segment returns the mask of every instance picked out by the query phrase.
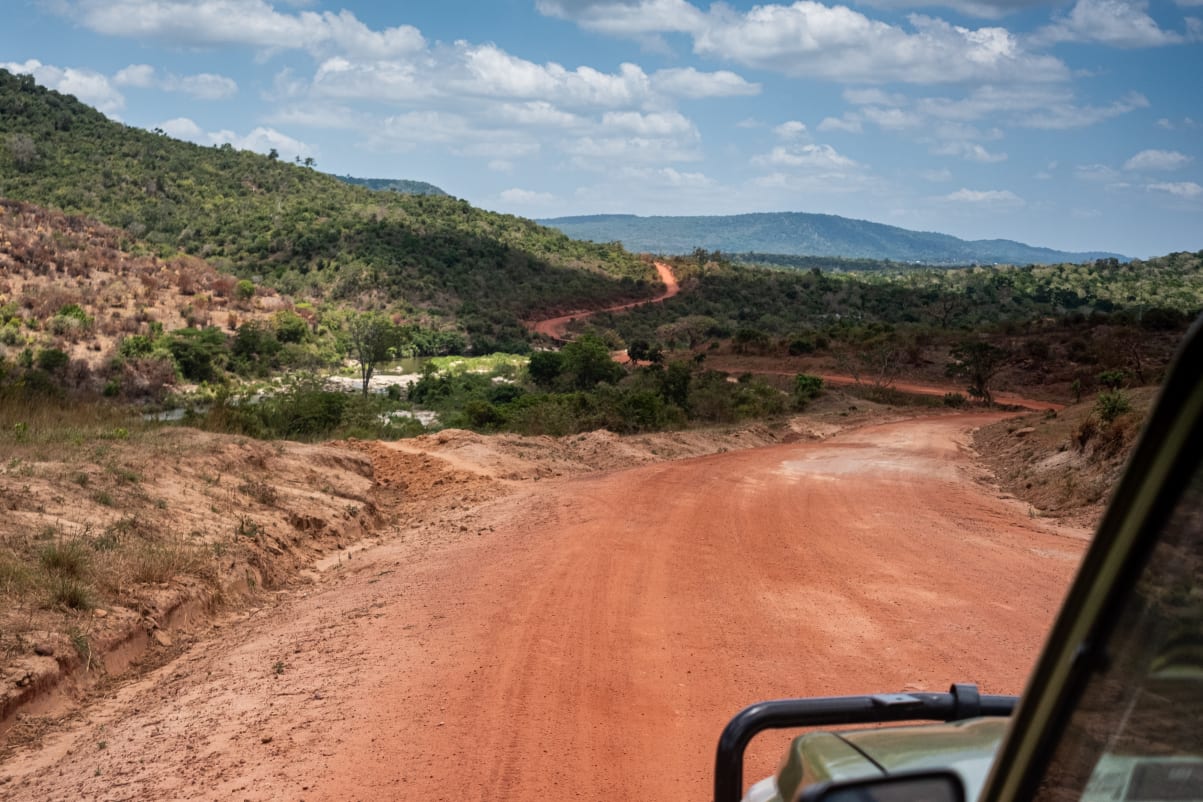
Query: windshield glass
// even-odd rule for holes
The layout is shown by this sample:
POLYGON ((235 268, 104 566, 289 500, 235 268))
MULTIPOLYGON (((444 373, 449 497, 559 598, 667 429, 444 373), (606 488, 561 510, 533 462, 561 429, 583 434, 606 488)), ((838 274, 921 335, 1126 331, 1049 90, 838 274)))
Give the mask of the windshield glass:
POLYGON ((1044 800, 1203 800, 1203 552, 1203 471, 1198 468, 1171 517, 1110 638, 1107 667, 1092 677, 1056 751, 1037 798, 1044 800))

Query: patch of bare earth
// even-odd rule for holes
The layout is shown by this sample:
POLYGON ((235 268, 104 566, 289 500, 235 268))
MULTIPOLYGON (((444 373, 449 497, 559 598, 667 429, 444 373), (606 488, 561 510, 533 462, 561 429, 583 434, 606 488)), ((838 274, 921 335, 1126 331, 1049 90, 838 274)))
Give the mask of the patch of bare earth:
POLYGON ((1011 418, 982 428, 974 435, 973 445, 991 472, 1002 491, 1028 504, 1031 516, 1048 516, 1091 529, 1095 527, 1122 473, 1125 462, 1133 447, 1156 394, 1155 387, 1124 391, 1132 406, 1131 410, 1112 421, 1102 421, 1094 408, 1095 400, 1093 396, 1059 410, 1039 412, 1011 418))
MULTIPOLYGON (((0 793, 10 799, 374 799, 689 798, 707 795, 715 738, 728 716, 752 700, 782 696, 946 687, 950 681, 978 681, 987 692, 1019 692, 1086 541, 1086 532, 1028 516, 1025 506, 979 485, 970 432, 1001 415, 963 414, 841 426, 864 411, 831 400, 818 419, 789 428, 624 438, 602 433, 562 439, 490 437, 452 431, 400 443, 352 443, 371 462, 372 500, 387 529, 377 545, 331 563, 305 583, 258 596, 253 607, 213 624, 174 660, 133 682, 116 686, 33 748, 19 750, 0 765, 0 793)), ((775 766, 780 740, 755 747, 749 775, 763 775, 775 766)))

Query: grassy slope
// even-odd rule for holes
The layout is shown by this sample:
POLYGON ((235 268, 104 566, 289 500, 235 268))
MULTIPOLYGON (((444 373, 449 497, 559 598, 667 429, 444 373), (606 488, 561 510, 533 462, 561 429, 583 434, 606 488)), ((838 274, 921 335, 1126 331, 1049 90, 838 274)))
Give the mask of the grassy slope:
POLYGON ((471 332, 479 346, 524 338, 517 319, 533 313, 608 303, 653 294, 653 270, 620 248, 572 241, 559 232, 516 217, 485 212, 455 198, 378 192, 346 184, 332 176, 229 147, 205 148, 118 124, 72 98, 39 87, 31 80, 0 70, 0 194, 69 212, 91 215, 168 254, 178 249, 208 259, 214 266, 263 280, 287 292, 351 301, 361 305, 402 306, 440 322, 452 321, 471 332))

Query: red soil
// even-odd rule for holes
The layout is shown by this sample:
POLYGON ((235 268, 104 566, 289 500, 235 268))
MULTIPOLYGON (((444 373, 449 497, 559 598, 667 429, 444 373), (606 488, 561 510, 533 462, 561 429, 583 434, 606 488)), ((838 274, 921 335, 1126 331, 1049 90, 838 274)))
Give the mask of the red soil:
MULTIPOLYGON (((0 765, 0 795, 6 799, 469 800, 708 798, 714 744, 727 718, 747 703, 772 697, 946 688, 951 681, 974 681, 991 693, 1019 693, 1084 547, 1086 534, 1028 517, 1027 508, 977 483, 967 444, 970 430, 1000 415, 965 414, 874 425, 817 442, 798 442, 566 479, 507 481, 508 495, 475 508, 476 525, 399 533, 244 621, 229 624, 167 666, 121 689, 35 751, 0 765)), ((380 476, 421 478, 413 455, 397 451, 396 471, 388 471, 388 454, 374 454, 380 476)), ((781 742, 773 740, 751 754, 750 780, 773 770, 781 742)))

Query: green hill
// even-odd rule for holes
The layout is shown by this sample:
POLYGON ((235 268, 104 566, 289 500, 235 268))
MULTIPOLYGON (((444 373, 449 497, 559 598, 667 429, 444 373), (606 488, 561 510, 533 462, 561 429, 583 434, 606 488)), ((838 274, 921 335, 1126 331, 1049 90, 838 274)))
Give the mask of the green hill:
POLYGON ((573 241, 563 234, 521 218, 482 211, 455 197, 376 192, 310 169, 227 146, 206 148, 119 124, 73 98, 38 86, 32 78, 0 70, 0 195, 94 218, 127 231, 132 238, 165 255, 182 251, 205 258, 216 267, 258 280, 297 296, 344 302, 363 307, 392 308, 433 327, 456 327, 469 334, 475 351, 524 346, 526 335, 519 319, 538 313, 607 304, 654 294, 653 269, 619 247, 573 241))
POLYGON ((432 184, 420 181, 403 179, 363 178, 347 176, 334 176, 347 184, 362 186, 377 191, 391 191, 404 194, 419 195, 431 195, 444 196, 448 194, 442 189, 432 184))
POLYGON ((633 251, 675 254, 689 253, 699 248, 733 254, 755 253, 759 256, 798 255, 918 262, 931 265, 1002 264, 1044 264, 1124 257, 1107 252, 1069 253, 1006 240, 965 241, 945 234, 912 231, 894 226, 824 214, 785 212, 716 216, 670 216, 598 215, 545 219, 538 222, 557 228, 572 237, 597 242, 620 242, 633 251))

